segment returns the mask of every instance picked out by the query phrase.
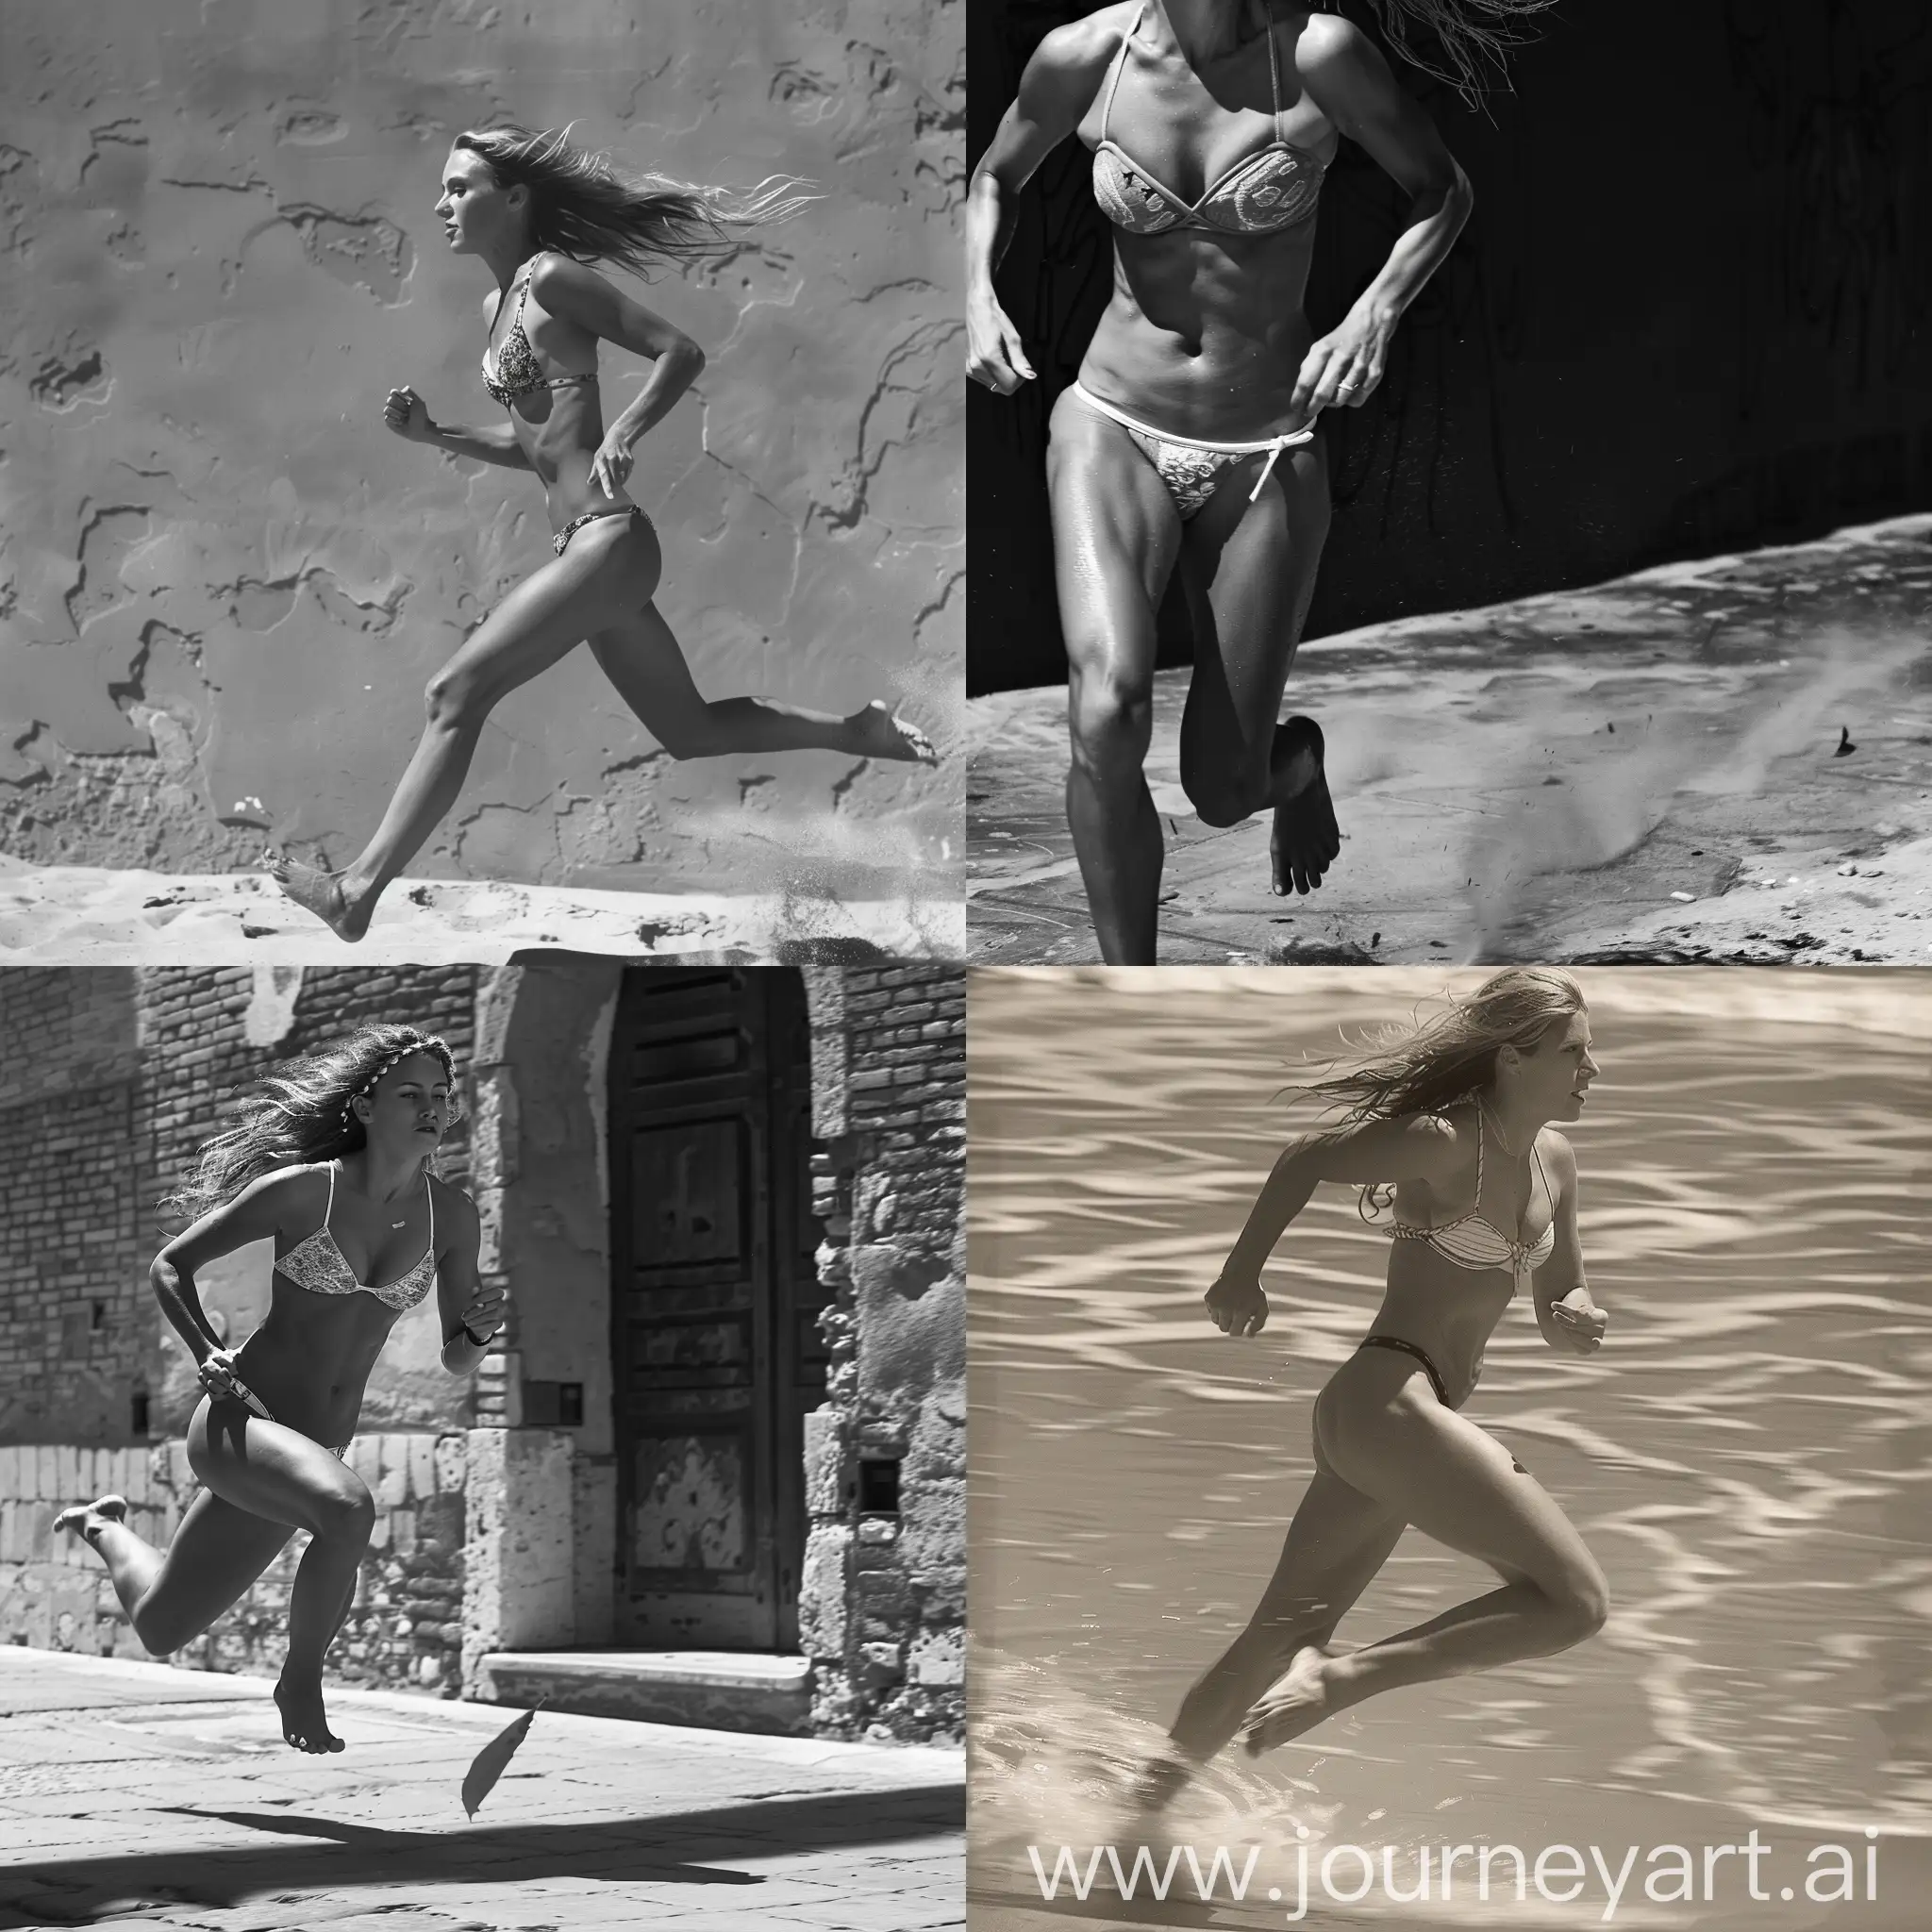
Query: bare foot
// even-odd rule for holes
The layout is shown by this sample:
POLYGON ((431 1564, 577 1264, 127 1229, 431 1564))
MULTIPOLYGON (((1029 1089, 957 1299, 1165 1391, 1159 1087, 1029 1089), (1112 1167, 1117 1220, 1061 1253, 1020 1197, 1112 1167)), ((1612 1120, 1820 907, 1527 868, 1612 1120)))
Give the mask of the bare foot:
POLYGON ((374 906, 351 906, 339 882, 341 875, 323 872, 290 858, 272 847, 264 852, 264 867, 288 896, 326 924, 342 940, 353 944, 366 935, 374 906))
POLYGON ((883 701, 873 701, 846 721, 854 733, 851 748, 864 756, 885 759, 936 764, 937 754, 927 736, 917 726, 897 717, 883 701))
POLYGON ((1339 829, 1325 780, 1323 734, 1314 719, 1294 715, 1277 725, 1271 760, 1272 790, 1276 800, 1272 841, 1273 891, 1277 895, 1312 892, 1340 852, 1339 829))
POLYGON ((1302 1735, 1330 1714, 1324 1667, 1336 1653, 1315 1645, 1307 1645, 1297 1652, 1283 1675, 1249 1708, 1240 1732, 1243 1749, 1251 1757, 1302 1735))
POLYGON ((52 1526, 56 1530, 72 1530, 91 1543, 103 1526, 124 1524, 128 1504, 122 1495, 110 1493, 99 1497, 90 1504, 71 1506, 58 1514, 52 1526))
POLYGON ((320 1681, 291 1681, 285 1671, 273 1694, 282 1715, 285 1741, 302 1751, 313 1754, 341 1752, 345 1748, 343 1740, 332 1734, 327 1727, 320 1681))

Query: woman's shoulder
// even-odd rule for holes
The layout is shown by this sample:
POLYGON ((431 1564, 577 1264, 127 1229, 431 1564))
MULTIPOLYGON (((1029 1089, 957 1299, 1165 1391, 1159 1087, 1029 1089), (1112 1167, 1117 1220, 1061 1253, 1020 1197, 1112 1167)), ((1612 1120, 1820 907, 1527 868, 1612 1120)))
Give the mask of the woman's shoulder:
POLYGON ((332 1162, 295 1162, 271 1170, 249 1184, 243 1194, 278 1211, 295 1212, 312 1207, 314 1220, 320 1224, 325 1208, 333 1166, 332 1162))
POLYGON ((1372 44, 1362 30, 1339 12, 1302 10, 1299 25, 1294 29, 1293 45, 1298 67, 1305 73, 1311 66, 1319 67, 1359 58, 1372 44))
POLYGON ((1141 9, 1140 0, 1120 0, 1120 4, 1108 5, 1046 33, 1028 64, 1029 74, 1047 75, 1071 81, 1091 79, 1113 58, 1125 36, 1130 33, 1141 9))
POLYGON ((1539 1131, 1534 1146, 1537 1153, 1546 1165, 1560 1174, 1574 1176, 1577 1169, 1574 1148, 1565 1135, 1553 1126, 1545 1125, 1539 1131))
POLYGON ((425 1172, 437 1213, 449 1217, 454 1224, 466 1227, 480 1225, 478 1211, 472 1197, 460 1188, 431 1172, 425 1172))

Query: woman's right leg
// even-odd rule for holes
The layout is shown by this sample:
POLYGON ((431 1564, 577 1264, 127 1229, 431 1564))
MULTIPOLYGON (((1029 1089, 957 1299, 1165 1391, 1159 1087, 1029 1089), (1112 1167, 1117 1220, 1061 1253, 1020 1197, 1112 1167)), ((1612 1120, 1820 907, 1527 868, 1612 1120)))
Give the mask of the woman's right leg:
POLYGON ((1109 964, 1154 963, 1163 841, 1143 768, 1150 737, 1158 608, 1180 549, 1180 516, 1156 470, 1124 427, 1083 404, 1071 389, 1054 406, 1048 456, 1058 598, 1068 658, 1072 759, 1066 792, 1069 823, 1102 955, 1109 964))

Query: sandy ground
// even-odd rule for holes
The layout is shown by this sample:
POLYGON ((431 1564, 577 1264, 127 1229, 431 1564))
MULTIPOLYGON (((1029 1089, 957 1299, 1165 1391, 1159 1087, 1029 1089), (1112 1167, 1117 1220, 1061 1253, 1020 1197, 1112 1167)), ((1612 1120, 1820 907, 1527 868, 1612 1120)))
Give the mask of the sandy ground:
POLYGON ((134 964, 494 962, 529 950, 554 949, 693 961, 724 958, 740 963, 895 957, 957 958, 964 951, 963 908, 942 901, 849 901, 766 893, 717 896, 658 894, 458 881, 396 881, 362 942, 349 947, 260 874, 167 875, 151 872, 34 866, 0 856, 0 963, 90 965, 134 964))
POLYGON ((910 1932, 963 1924, 964 1758, 958 1750, 758 1737, 540 1712, 510 1767, 471 1822, 458 1795, 471 1758, 513 1715, 503 1708, 329 1688, 330 1718, 348 1749, 327 1757, 304 1757, 281 1744, 267 1680, 9 1647, 0 1651, 0 1927, 139 1923, 161 1932, 332 1926, 338 1932, 475 1932, 484 1927, 854 1927, 865 1932, 910 1932))
MULTIPOLYGON (((1177 737, 1188 675, 1158 676, 1148 776, 1169 837, 1160 944, 1166 961, 1374 963, 1530 958, 1642 962, 1932 962, 1932 516, 1843 531, 1817 543, 1668 566, 1591 589, 1366 628, 1305 645, 1289 687, 1289 707, 1322 721, 1344 847, 1318 894, 1292 902, 1270 895, 1267 819, 1219 832, 1195 820, 1178 780, 1177 737)), ((1065 696, 1058 687, 974 700, 969 805, 969 945, 977 963, 1063 962, 1098 958, 1063 815, 1065 696)))

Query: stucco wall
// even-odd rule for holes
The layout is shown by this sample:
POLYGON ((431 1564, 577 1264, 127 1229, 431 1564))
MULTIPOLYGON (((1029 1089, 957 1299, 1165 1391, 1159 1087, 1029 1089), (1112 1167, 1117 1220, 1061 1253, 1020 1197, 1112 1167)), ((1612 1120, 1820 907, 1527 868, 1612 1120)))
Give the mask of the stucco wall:
MULTIPOLYGON (((486 980, 477 1001, 475 1147, 475 1195, 483 1226, 480 1270, 507 1286, 510 1298, 507 1327, 488 1378, 478 1380, 478 1419, 500 1427, 473 1431, 473 1443, 531 1434, 523 1399, 526 1383, 580 1385, 583 1424, 567 1435, 542 1438, 560 1444, 566 1534, 558 1544, 571 1569, 562 1619, 542 1641, 590 1645, 610 1641, 616 1549, 606 1097, 608 1048, 623 968, 614 960, 541 960, 501 968, 486 980)), ((518 1548, 518 1532, 500 1524, 472 1535, 479 1549, 518 1548)), ((496 1603, 499 1578, 514 1582, 517 1564, 478 1572, 477 1589, 496 1603)), ((471 1648, 504 1647, 491 1610, 471 1648)), ((520 1468, 515 1441, 489 1451, 504 1469, 520 1468)), ((528 1613, 503 1611, 508 1629, 528 1613)))
MULTIPOLYGON (((263 832, 342 864, 368 835, 416 737, 424 682, 508 588, 551 556, 535 480, 399 441, 381 427, 387 389, 410 382, 445 423, 498 420, 477 378, 488 271, 448 251, 431 210, 451 133, 504 114, 553 125, 671 175, 743 185, 776 171, 810 176, 825 198, 720 266, 632 289, 707 347, 699 385, 641 445, 632 491, 658 521, 667 560, 659 601, 709 695, 751 690, 841 710, 895 692, 943 743, 955 741, 962 633, 963 508, 955 214, 962 183, 963 8, 958 0, 726 0, 691 10, 567 0, 533 12, 425 0, 360 9, 281 0, 21 0, 0 14, 0 254, 10 299, 0 359, 0 411, 12 426, 0 479, 0 847, 36 859, 199 870, 248 865, 263 832)), ((671 765, 578 652, 497 710, 456 812, 410 867, 417 874, 730 891, 787 878, 805 893, 936 889, 958 852, 958 777, 824 753, 671 765)), ((646 365, 606 347, 606 404, 629 396, 646 365)))

